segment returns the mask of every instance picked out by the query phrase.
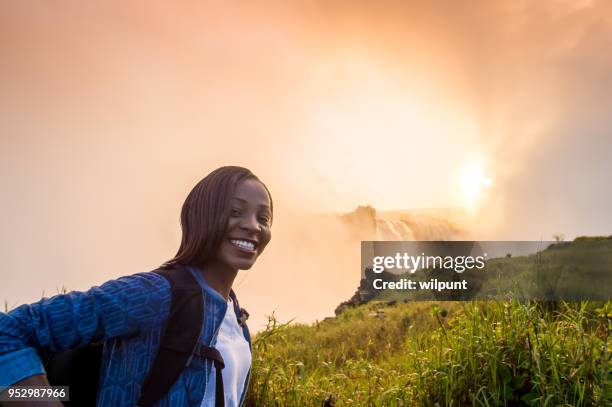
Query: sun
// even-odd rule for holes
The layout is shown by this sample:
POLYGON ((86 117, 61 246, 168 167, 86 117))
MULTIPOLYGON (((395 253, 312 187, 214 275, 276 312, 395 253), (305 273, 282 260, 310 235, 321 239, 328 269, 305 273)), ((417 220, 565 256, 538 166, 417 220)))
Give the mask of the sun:
POLYGON ((463 196, 464 205, 468 208, 473 208, 480 199, 484 191, 492 185, 492 180, 485 173, 482 165, 474 164, 473 165, 466 167, 461 174, 460 181, 460 186, 463 196))

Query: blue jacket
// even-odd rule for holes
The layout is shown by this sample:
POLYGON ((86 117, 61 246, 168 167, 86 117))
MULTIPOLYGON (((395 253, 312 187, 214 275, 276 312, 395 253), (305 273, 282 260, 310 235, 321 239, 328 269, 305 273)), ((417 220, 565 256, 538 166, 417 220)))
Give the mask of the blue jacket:
MULTIPOLYGON (((104 341, 97 407, 131 407, 136 405, 144 379, 157 353, 163 328, 168 317, 171 301, 171 291, 168 280, 152 271, 119 278, 108 282, 84 292, 72 292, 18 307, 8 313, 0 313, 0 390, 30 376, 45 373, 39 354, 46 355, 86 345, 92 342, 104 341)), ((199 406, 206 392, 216 390, 207 388, 209 374, 213 374, 212 361, 196 355, 164 397, 155 406, 199 406)), ((202 288, 206 310, 200 343, 211 347, 226 312, 227 303, 223 297, 206 283, 200 271, 189 268, 202 288)), ((239 402, 244 402, 250 376, 250 370, 239 402)), ((251 347, 251 341, 248 329, 244 324, 243 334, 251 347)), ((241 315, 236 307, 236 315, 241 315)))

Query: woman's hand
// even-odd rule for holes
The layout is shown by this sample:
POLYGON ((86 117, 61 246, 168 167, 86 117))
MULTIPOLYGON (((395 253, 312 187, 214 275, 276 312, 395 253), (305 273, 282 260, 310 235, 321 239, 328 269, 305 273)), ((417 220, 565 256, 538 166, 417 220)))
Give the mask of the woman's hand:
MULTIPOLYGON (((21 400, 17 401, 5 401, 1 403, 2 406, 11 407, 11 406, 20 407, 59 407, 63 406, 63 403, 59 401, 33 401, 35 400, 28 401, 21 400)), ((34 375, 12 385, 16 387, 38 386, 42 387, 46 387, 50 386, 48 381, 46 375, 34 375)), ((8 391, 6 390, 1 394, 3 395, 8 391)))

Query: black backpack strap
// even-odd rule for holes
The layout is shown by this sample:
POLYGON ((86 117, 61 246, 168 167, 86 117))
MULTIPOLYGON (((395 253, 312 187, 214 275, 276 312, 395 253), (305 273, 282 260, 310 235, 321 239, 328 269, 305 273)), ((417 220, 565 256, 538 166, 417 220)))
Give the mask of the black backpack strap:
POLYGON ((233 290, 230 290, 230 297, 234 302, 239 310, 239 312, 237 315, 237 319, 240 326, 244 327, 246 326, 246 322, 250 315, 247 311, 246 309, 240 307, 236 296, 233 290))
POLYGON ((200 346, 196 353, 197 354, 202 357, 213 360, 216 371, 216 377, 215 384, 216 382, 215 395, 215 407, 225 407, 224 392, 224 387, 223 383, 222 370, 225 366, 224 361, 219 351, 213 347, 205 346, 200 346))
MULTIPOLYGON (((159 269, 154 271, 167 279, 171 285, 172 295, 170 314, 163 332, 158 353, 154 360, 141 389, 140 397, 137 405, 143 407, 151 406, 167 393, 183 370, 190 362, 199 341, 204 319, 204 302, 201 287, 187 268, 183 267, 178 267, 171 269, 159 269)), ((221 387, 221 397, 223 397, 223 387, 221 387)))

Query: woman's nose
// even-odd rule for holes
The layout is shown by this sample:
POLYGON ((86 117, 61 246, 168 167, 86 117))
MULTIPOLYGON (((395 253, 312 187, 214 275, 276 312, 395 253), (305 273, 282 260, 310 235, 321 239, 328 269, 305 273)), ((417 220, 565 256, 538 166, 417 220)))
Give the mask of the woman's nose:
POLYGON ((241 227, 244 229, 251 231, 259 231, 261 230, 261 226, 257 220, 256 215, 251 215, 253 216, 247 216, 243 217, 243 219, 241 223, 241 227))

